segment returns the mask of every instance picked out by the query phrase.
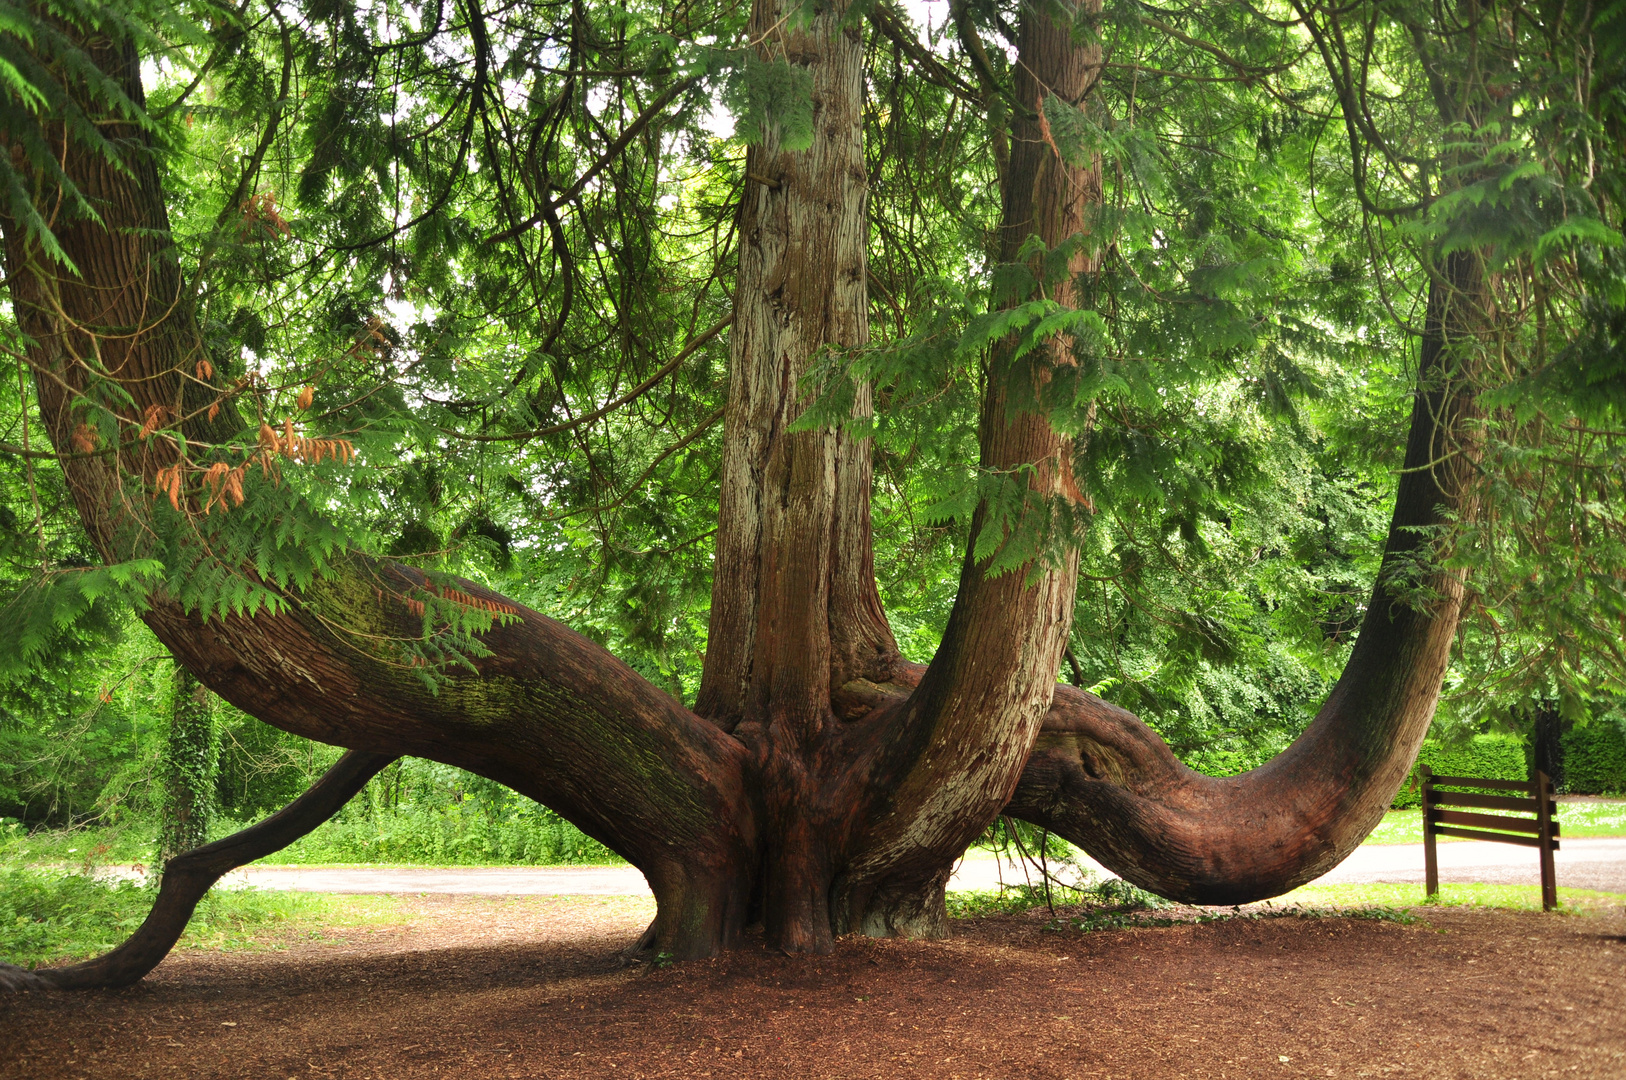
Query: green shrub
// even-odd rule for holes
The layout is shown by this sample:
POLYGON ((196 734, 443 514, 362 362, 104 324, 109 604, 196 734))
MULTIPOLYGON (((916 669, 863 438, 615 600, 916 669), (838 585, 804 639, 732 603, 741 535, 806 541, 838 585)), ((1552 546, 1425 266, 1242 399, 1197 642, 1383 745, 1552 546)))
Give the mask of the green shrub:
POLYGON ((1481 734, 1462 744, 1448 745, 1425 740, 1407 781, 1396 795, 1392 805, 1396 808, 1412 808, 1420 805, 1420 790, 1417 780, 1417 768, 1426 765, 1438 774, 1521 781, 1529 779, 1522 737, 1516 735, 1500 734, 1481 734))
POLYGON ((1590 794, 1613 794, 1626 793, 1626 722, 1610 718, 1600 718, 1589 724, 1576 726, 1562 736, 1565 785, 1567 792, 1590 794))

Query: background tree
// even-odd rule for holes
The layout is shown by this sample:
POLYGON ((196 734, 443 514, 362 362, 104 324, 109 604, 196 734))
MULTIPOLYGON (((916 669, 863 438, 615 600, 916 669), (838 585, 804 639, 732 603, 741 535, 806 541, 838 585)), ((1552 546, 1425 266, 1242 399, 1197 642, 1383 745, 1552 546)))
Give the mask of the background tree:
POLYGON ((158 856, 160 864, 189 849, 199 847, 208 840, 215 804, 220 742, 209 691, 182 666, 176 665, 173 679, 170 722, 164 758, 162 829, 159 837, 158 856))

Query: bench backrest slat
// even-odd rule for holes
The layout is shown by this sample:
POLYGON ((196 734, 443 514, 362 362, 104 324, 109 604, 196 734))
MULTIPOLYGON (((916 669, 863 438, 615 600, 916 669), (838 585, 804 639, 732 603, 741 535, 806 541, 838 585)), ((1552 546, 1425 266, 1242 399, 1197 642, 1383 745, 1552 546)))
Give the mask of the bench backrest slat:
POLYGON ((1533 797, 1536 793, 1536 784, 1529 782, 1498 779, 1449 776, 1434 774, 1431 781, 1435 787, 1472 787, 1495 790, 1517 791, 1533 797))
POLYGON ((1534 814, 1538 812, 1538 799, 1534 797, 1517 797, 1438 791, 1431 788, 1426 790, 1425 807, 1454 806, 1515 811, 1534 814))

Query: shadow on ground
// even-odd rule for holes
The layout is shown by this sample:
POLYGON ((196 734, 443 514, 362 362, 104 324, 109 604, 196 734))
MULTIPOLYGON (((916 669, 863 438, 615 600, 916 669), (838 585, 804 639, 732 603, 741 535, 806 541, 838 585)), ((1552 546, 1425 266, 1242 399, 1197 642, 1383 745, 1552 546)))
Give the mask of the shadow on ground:
POLYGON ((588 920, 570 903, 436 897, 417 901, 406 923, 267 953, 177 953, 143 983, 124 991, 78 995, 25 995, 0 1003, 0 1077, 342 1078, 467 1077, 1086 1078, 1430 1076, 1478 1078, 1626 1076, 1626 917, 1617 909, 1583 916, 1458 909, 1431 910, 1415 925, 1339 918, 1258 920, 1090 933, 1045 930, 1045 912, 962 921, 950 942, 926 943, 849 939, 829 958, 790 958, 754 945, 712 961, 657 968, 627 964, 619 955, 648 912, 598 909, 588 920))

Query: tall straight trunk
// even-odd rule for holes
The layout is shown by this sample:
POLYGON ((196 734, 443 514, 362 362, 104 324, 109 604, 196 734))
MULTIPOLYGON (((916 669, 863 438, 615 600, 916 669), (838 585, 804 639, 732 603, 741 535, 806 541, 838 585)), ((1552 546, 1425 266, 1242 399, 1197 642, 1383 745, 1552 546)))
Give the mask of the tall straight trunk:
MULTIPOLYGON (((934 936, 946 932, 943 894, 952 864, 1008 801, 1050 703, 1071 626, 1077 570, 1077 553, 1064 538, 1052 562, 995 574, 973 554, 989 512, 985 504, 975 512, 956 599, 939 649, 908 700, 875 769, 888 780, 889 800, 868 824, 838 888, 843 925, 868 932, 934 936)), ((1043 294, 1066 308, 1075 305, 1078 278, 1092 269, 1080 243, 1102 192, 1098 165, 1078 166, 1064 160, 1041 120, 1046 97, 1081 109, 1102 68, 1099 46, 1078 44, 1073 35, 1073 17, 1100 4, 1022 5, 1014 96, 1027 113, 1015 118, 1010 159, 1003 175, 999 255, 1002 264, 1018 263, 1023 247, 1035 237, 1048 252, 1074 245, 1063 272, 1047 282, 1042 258, 1033 259, 1034 293, 1009 299, 1013 305, 1043 294)), ((1055 338, 1019 358, 1010 338, 995 344, 987 361, 980 438, 980 470, 987 475, 1022 477, 1035 504, 1078 504, 1082 498, 1072 477, 1072 441, 1053 429, 1039 406, 1047 385, 1076 362, 1065 339, 1055 338)))
MULTIPOLYGON (((749 147, 739 219, 740 244, 730 344, 730 376, 710 628, 696 711, 732 731, 742 722, 777 725, 804 747, 828 719, 830 690, 856 678, 886 678, 899 655, 875 587, 870 518, 871 468, 869 441, 840 430, 788 431, 817 391, 803 380, 825 352, 858 349, 868 342, 867 241, 867 176, 862 144, 863 54, 861 23, 851 24, 848 2, 822 5, 806 27, 797 27, 793 0, 754 0, 749 32, 762 59, 807 71, 812 87, 812 144, 803 150, 785 150, 779 125, 771 124, 760 142, 749 147)), ((852 415, 870 415, 870 387, 857 386, 852 415)))
MULTIPOLYGON (((806 71, 812 86, 812 143, 804 150, 786 150, 776 123, 748 150, 730 350, 730 381, 709 636, 696 710, 738 738, 749 750, 767 842, 758 902, 771 934, 792 950, 829 947, 824 897, 832 856, 819 758, 833 726, 832 690, 854 679, 886 681, 899 655, 875 588, 870 523, 870 443, 839 429, 788 430, 817 391, 803 380, 826 351, 862 348, 868 337, 866 174, 862 145, 863 23, 851 21, 846 1, 821 6, 806 27, 797 25, 791 0, 755 0, 749 30, 762 60, 806 71)), ((858 386, 853 414, 869 415, 870 389, 858 386)))

